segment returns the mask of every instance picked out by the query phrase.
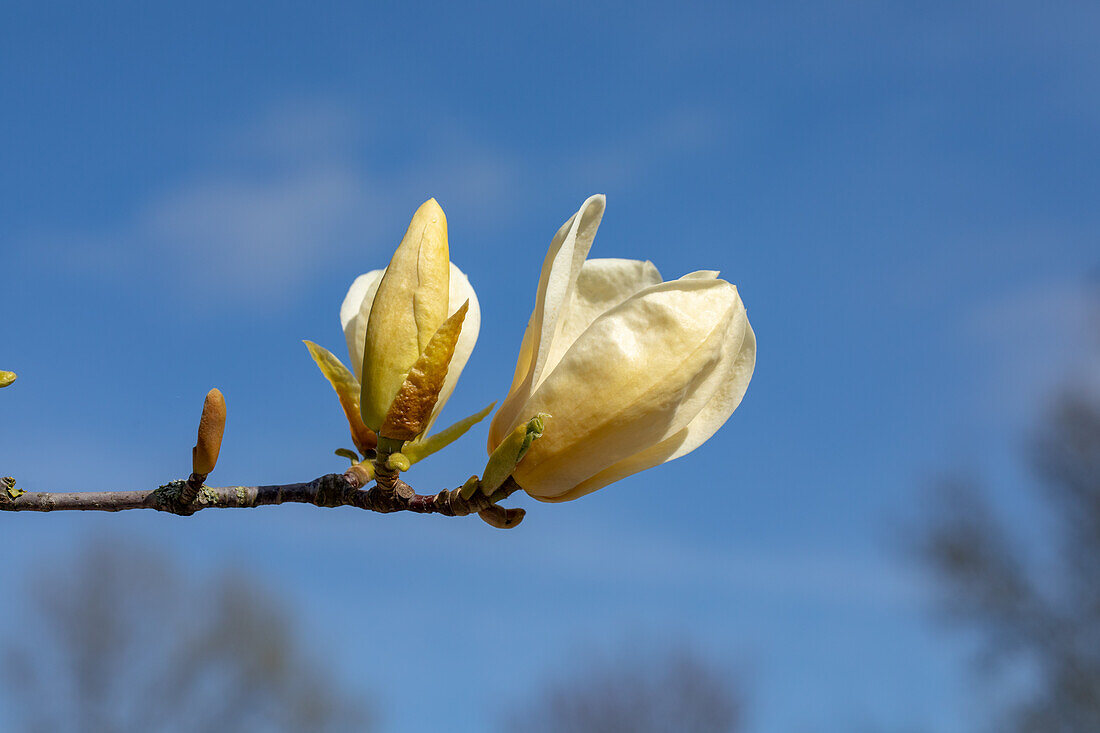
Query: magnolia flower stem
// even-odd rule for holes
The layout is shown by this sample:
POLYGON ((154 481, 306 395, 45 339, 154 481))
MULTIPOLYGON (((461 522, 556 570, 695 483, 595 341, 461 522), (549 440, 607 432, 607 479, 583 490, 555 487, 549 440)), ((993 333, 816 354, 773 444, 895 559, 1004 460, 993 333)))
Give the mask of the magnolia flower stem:
POLYGON ((279 485, 215 487, 201 485, 190 502, 184 502, 191 479, 175 481, 151 491, 57 492, 25 492, 13 497, 14 490, 0 490, 0 511, 26 511, 43 512, 73 510, 114 512, 132 509, 150 509, 185 516, 210 508, 244 508, 291 503, 304 503, 324 507, 349 506, 382 513, 402 511, 450 516, 464 516, 475 513, 505 511, 494 505, 520 489, 510 478, 488 498, 479 492, 468 499, 463 498, 458 489, 430 495, 418 495, 408 484, 398 479, 392 489, 376 486, 363 490, 354 474, 326 474, 309 482, 279 485))

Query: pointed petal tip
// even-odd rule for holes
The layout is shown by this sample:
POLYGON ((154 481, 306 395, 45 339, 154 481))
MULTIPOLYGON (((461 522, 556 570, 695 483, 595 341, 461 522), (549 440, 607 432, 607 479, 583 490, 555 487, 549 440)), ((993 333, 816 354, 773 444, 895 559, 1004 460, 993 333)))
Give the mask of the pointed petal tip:
POLYGON ((445 217, 444 211, 436 198, 432 197, 420 204, 417 210, 416 214, 432 215, 438 217, 445 217))
POLYGON ((579 209, 584 210, 590 208, 597 208, 602 213, 606 208, 606 196, 603 194, 593 194, 586 199, 579 209))

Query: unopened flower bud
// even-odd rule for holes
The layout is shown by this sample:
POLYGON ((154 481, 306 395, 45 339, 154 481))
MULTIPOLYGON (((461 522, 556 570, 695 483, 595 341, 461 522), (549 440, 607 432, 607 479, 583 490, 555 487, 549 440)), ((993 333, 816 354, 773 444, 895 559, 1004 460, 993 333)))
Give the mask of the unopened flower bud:
POLYGON ((193 450, 193 473, 199 475, 207 475, 214 470, 219 456, 224 430, 226 418, 226 407, 223 394, 216 388, 209 391, 205 399, 198 430, 197 443, 193 450))
POLYGON ((380 429, 390 407, 409 372, 448 315, 450 268, 446 217, 434 198, 419 207, 380 281, 372 305, 366 330, 363 358, 360 406, 364 423, 376 432, 380 429))

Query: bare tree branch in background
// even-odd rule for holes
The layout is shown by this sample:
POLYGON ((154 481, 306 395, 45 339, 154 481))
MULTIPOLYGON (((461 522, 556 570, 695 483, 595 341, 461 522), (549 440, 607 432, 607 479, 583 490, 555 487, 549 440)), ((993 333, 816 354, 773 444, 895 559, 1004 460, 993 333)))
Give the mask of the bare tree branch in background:
POLYGON ((588 664, 577 668, 576 674, 549 684, 531 703, 515 708, 505 721, 504 729, 510 733, 733 733, 740 729, 742 703, 724 675, 687 651, 648 659, 624 659, 612 664, 588 664))
POLYGON ((987 661, 1003 664, 1021 663, 1033 681, 996 729, 1027 733, 1094 733, 1100 730, 1100 403, 1081 391, 1064 394, 1034 441, 1032 460, 1037 475, 1036 496, 1045 511, 1042 552, 1031 553, 1026 537, 1019 537, 1000 521, 973 485, 950 484, 924 542, 923 555, 934 571, 944 593, 944 606, 954 620, 982 633, 987 661))
POLYGON ((293 623, 274 600, 243 577, 227 575, 217 581, 195 582, 183 576, 174 563, 159 555, 103 542, 88 547, 75 562, 31 572, 28 590, 32 620, 29 624, 8 623, 4 628, 4 655, 0 673, 0 690, 16 719, 3 729, 65 733, 218 733, 226 731, 318 731, 324 733, 369 730, 368 710, 344 690, 342 684, 299 648, 293 623))

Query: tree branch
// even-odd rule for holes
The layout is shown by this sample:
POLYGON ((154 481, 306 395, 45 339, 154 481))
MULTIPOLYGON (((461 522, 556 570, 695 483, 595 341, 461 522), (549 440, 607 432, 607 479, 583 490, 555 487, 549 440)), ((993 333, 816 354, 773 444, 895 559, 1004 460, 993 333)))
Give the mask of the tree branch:
POLYGON ((185 517, 208 508, 244 508, 292 503, 304 503, 322 507, 350 506, 365 510, 383 513, 402 511, 449 516, 465 516, 476 512, 492 525, 504 528, 515 526, 523 518, 523 509, 505 509, 495 505, 521 488, 510 478, 488 498, 478 490, 471 498, 463 498, 460 489, 442 491, 433 495, 419 495, 401 479, 394 481, 392 488, 375 485, 366 490, 361 488, 360 479, 353 471, 343 474, 328 474, 308 482, 279 485, 212 487, 202 485, 202 477, 193 474, 187 481, 177 480, 151 491, 55 492, 17 492, 10 480, 0 490, 0 511, 28 511, 43 512, 72 510, 113 512, 134 509, 152 509, 185 517))

